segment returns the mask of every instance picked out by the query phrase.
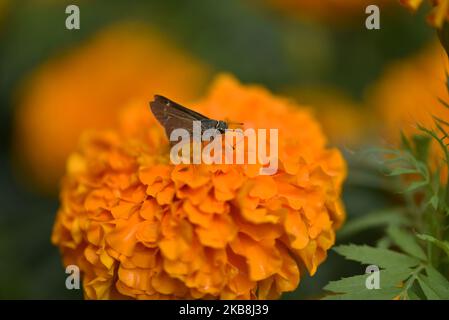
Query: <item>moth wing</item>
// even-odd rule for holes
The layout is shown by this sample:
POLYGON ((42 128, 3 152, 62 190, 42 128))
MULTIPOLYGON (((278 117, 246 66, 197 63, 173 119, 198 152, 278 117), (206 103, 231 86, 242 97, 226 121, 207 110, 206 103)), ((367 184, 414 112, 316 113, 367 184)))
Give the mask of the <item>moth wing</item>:
POLYGON ((169 99, 159 95, 155 95, 155 99, 154 102, 159 102, 164 105, 170 108, 175 109, 180 112, 186 114, 190 116, 196 120, 209 120, 209 118, 201 114, 183 106, 169 99))
POLYGON ((178 128, 182 128, 188 131, 190 136, 192 135, 193 127, 193 121, 198 120, 188 113, 186 113, 183 109, 179 109, 170 105, 168 105, 156 99, 150 103, 151 110, 158 121, 164 128, 168 139, 169 138, 173 130, 178 128))

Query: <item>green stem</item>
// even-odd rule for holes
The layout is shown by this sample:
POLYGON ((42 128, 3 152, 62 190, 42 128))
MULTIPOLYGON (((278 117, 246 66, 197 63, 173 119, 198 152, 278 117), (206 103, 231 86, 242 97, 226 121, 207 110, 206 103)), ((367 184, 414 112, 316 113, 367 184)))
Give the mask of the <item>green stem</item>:
POLYGON ((404 300, 409 299, 408 294, 408 290, 410 290, 412 286, 417 279, 420 272, 425 269, 424 265, 421 265, 415 269, 412 273, 410 277, 406 282, 405 287, 404 285, 404 289, 400 294, 400 298, 401 296, 404 300))

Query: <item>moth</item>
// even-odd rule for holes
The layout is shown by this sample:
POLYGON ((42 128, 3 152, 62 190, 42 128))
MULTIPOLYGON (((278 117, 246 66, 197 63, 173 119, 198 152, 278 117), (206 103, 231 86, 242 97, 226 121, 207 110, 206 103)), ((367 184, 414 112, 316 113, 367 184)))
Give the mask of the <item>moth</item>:
POLYGON ((226 121, 211 119, 199 113, 185 107, 167 98, 160 95, 155 95, 154 100, 149 104, 152 112, 158 121, 164 128, 168 139, 169 139, 172 131, 178 128, 182 128, 188 131, 191 136, 193 132, 193 121, 201 121, 201 130, 202 132, 209 129, 215 129, 217 133, 224 134, 229 127, 226 121))

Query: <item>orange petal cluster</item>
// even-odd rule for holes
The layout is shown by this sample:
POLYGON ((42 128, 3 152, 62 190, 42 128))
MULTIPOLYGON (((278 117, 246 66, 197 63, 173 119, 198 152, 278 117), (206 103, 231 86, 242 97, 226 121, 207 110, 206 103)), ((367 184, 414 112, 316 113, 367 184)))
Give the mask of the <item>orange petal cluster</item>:
MULTIPOLYGON (((431 12, 428 16, 428 20, 431 25, 438 28, 442 27, 445 21, 449 21, 449 0, 430 0, 431 4, 432 4, 433 8, 431 12)), ((420 7, 424 0, 400 0, 400 3, 414 11, 420 7)))
POLYGON ((172 165, 169 159, 169 146, 162 128, 152 116, 146 102, 137 101, 122 112, 117 130, 88 132, 81 139, 79 149, 70 156, 61 192, 61 203, 53 229, 52 242, 59 247, 65 264, 77 264, 82 272, 85 297, 89 299, 117 299, 122 298, 153 299, 274 299, 298 286, 302 269, 313 275, 326 257, 326 252, 334 243, 336 230, 344 220, 345 214, 340 196, 342 184, 346 174, 346 164, 338 150, 329 148, 318 124, 308 111, 257 86, 244 86, 228 75, 222 75, 214 82, 208 95, 195 105, 195 110, 217 119, 230 119, 243 122, 247 128, 279 128, 279 171, 273 176, 262 176, 250 165, 224 164, 172 165))

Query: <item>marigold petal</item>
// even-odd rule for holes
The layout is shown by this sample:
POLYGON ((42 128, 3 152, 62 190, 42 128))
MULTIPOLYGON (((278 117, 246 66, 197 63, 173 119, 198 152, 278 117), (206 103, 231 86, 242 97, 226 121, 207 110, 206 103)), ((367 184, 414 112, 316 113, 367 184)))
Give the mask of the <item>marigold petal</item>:
POLYGON ((183 292, 187 291, 186 290, 186 289, 179 280, 169 277, 165 272, 161 272, 152 278, 151 284, 155 290, 162 294, 169 295, 177 293, 179 295, 183 295, 183 292))
POLYGON ((214 216, 214 214, 208 213, 202 211, 196 207, 189 201, 188 200, 183 203, 183 208, 185 212, 186 212, 189 219, 192 223, 199 225, 205 228, 210 228, 211 222, 214 216))
POLYGON ((150 220, 151 221, 156 218, 159 218, 161 214, 161 209, 157 203, 154 199, 149 199, 144 201, 141 207, 139 212, 141 217, 146 220, 150 220))
POLYGON ((172 180, 181 185, 187 185, 192 188, 197 188, 204 185, 210 181, 209 175, 205 171, 198 168, 192 165, 186 165, 182 166, 180 165, 175 167, 171 174, 172 180))
POLYGON ((127 269, 119 266, 118 273, 118 277, 120 281, 124 283, 127 287, 134 288, 138 290, 146 291, 147 290, 151 290, 151 277, 152 273, 150 270, 137 268, 133 269, 127 269))
POLYGON ((258 176, 258 177, 254 179, 254 185, 251 189, 249 193, 250 197, 256 197, 261 199, 266 200, 273 197, 277 194, 277 185, 273 178, 270 176, 258 176))
POLYGON ((279 215, 274 214, 270 214, 270 213, 267 209, 262 207, 263 208, 258 208, 253 210, 247 209, 242 209, 241 211, 242 217, 249 221, 257 224, 266 223, 276 223, 280 220, 279 215))
POLYGON ((139 178, 142 183, 146 185, 151 185, 156 182, 158 181, 167 180, 170 178, 170 174, 171 170, 169 166, 163 165, 154 165, 156 166, 148 167, 144 167, 139 170, 139 178))
POLYGON ((206 228, 199 226, 201 227, 196 228, 196 232, 198 236, 201 243, 206 246, 214 248, 224 248, 229 242, 233 240, 237 232, 237 228, 232 220, 229 216, 221 215, 215 215, 211 221, 210 225, 206 228))
POLYGON ((309 240, 309 233, 306 224, 303 220, 299 211, 288 210, 284 222, 284 227, 288 235, 291 240, 291 244, 292 248, 298 249, 302 249, 308 244, 309 240))
POLYGON ((127 219, 132 212, 134 210, 132 210, 135 206, 135 204, 124 201, 120 201, 119 204, 111 209, 111 212, 115 219, 127 219))
POLYGON ((160 225, 157 223, 153 221, 145 221, 141 223, 140 223, 138 229, 136 233, 136 239, 140 241, 144 244, 148 246, 155 246, 157 245, 157 241, 159 237, 160 231, 160 225))
POLYGON ((151 248, 145 248, 147 247, 137 245, 133 253, 133 254, 130 258, 135 267, 145 269, 156 268, 158 250, 151 248))
POLYGON ((156 198, 159 205, 170 204, 175 194, 175 190, 173 186, 167 186, 157 194, 156 198))
POLYGON ((116 223, 116 229, 106 235, 106 242, 115 250, 121 254, 127 256, 131 256, 135 246, 137 242, 136 234, 140 227, 140 222, 142 221, 138 214, 133 214, 129 221, 123 220, 118 220, 116 223))
POLYGON ((277 290, 279 293, 285 292, 292 291, 298 286, 300 278, 300 272, 297 264, 288 251, 284 246, 279 246, 277 247, 281 254, 282 258, 282 266, 279 272, 275 276, 275 281, 277 290))
POLYGON ((273 249, 273 247, 270 243, 270 241, 264 241, 256 242, 247 236, 239 234, 231 244, 231 247, 234 252, 245 257, 248 263, 250 279, 254 281, 263 280, 277 272, 280 268, 282 263, 280 255, 277 249, 273 249))

